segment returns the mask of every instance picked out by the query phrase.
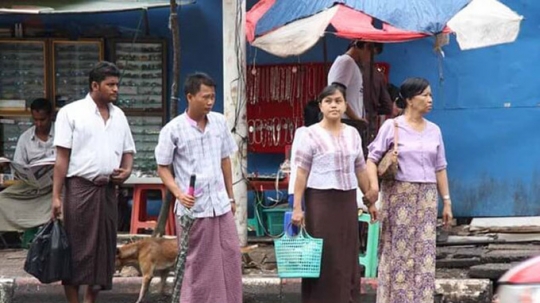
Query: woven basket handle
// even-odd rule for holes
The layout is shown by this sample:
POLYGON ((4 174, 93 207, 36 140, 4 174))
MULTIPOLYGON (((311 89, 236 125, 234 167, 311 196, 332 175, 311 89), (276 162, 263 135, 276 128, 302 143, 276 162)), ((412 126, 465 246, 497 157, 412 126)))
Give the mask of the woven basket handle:
MULTIPOLYGON (((307 232, 306 228, 305 227, 305 223, 302 223, 299 231, 296 235, 290 236, 285 230, 285 236, 290 238, 294 238, 298 237, 303 238, 312 238, 307 232)), ((287 231, 293 224, 290 221, 287 227, 287 231)))

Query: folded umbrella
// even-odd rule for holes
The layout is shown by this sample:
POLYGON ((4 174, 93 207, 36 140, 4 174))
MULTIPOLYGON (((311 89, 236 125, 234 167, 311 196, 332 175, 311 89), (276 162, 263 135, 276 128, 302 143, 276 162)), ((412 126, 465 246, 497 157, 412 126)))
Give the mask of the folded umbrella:
POLYGON ((186 210, 180 218, 180 225, 182 228, 182 232, 180 240, 180 247, 177 259, 175 271, 175 278, 173 286, 173 292, 171 302, 176 303, 180 302, 181 289, 184 275, 185 265, 186 260, 188 251, 189 237, 189 233, 195 219, 192 215, 191 211, 186 210))

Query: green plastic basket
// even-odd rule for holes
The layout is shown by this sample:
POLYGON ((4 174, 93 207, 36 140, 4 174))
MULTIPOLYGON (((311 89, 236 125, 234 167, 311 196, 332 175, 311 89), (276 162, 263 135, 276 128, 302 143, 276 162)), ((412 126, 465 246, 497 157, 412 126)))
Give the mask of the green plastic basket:
POLYGON ((314 238, 309 235, 303 226, 297 236, 290 236, 286 233, 280 238, 274 240, 275 253, 277 262, 278 274, 279 278, 318 278, 320 275, 320 270, 323 245, 323 239, 314 238))

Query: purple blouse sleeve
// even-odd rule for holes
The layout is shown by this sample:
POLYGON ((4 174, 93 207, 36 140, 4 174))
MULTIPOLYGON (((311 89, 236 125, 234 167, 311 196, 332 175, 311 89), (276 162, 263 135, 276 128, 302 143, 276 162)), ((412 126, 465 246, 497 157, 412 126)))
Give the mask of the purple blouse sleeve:
POLYGON ((298 167, 303 169, 309 172, 311 168, 312 164, 313 156, 314 153, 312 136, 312 132, 309 128, 304 131, 304 133, 301 137, 301 141, 295 154, 295 163, 298 167))
POLYGON ((384 122, 379 131, 376 137, 368 147, 368 159, 372 160, 373 162, 377 163, 381 160, 384 155, 388 150, 393 142, 394 132, 394 119, 389 119, 384 122))
POLYGON ((445 155, 445 149, 441 131, 439 130, 439 144, 437 150, 436 168, 435 166, 437 172, 441 170, 446 169, 447 165, 447 163, 445 155))

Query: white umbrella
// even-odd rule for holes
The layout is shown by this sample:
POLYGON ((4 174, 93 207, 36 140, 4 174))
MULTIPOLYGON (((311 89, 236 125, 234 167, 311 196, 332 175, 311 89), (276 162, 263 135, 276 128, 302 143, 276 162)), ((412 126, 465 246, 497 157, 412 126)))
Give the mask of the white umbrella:
POLYGON ((484 47, 506 43, 510 43, 515 41, 519 32, 522 17, 503 4, 495 0, 473 0, 467 6, 456 14, 447 24, 456 35, 459 46, 462 50, 465 50, 484 47))

